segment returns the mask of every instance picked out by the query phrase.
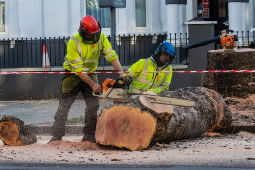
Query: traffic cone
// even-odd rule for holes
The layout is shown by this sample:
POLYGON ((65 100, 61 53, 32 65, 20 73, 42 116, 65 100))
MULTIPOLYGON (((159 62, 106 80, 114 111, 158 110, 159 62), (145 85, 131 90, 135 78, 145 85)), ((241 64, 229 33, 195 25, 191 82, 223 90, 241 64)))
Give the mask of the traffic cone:
POLYGON ((43 52, 42 67, 44 68, 48 68, 52 67, 50 66, 50 62, 48 54, 46 47, 45 43, 44 45, 43 43, 43 52))

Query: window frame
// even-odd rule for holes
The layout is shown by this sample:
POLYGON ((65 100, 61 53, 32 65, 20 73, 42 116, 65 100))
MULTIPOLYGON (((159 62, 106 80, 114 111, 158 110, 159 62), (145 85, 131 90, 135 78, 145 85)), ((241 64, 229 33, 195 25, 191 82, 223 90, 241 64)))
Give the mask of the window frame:
POLYGON ((8 24, 8 13, 7 8, 8 10, 7 6, 8 8, 8 1, 6 0, 0 0, 0 3, 3 3, 1 2, 5 3, 5 16, 4 14, 5 18, 4 21, 5 19, 5 29, 4 27, 5 31, 4 32, 0 32, 0 35, 7 35, 8 33, 8 29, 7 24, 8 26, 7 22, 8 24))
POLYGON ((136 24, 136 10, 135 6, 136 4, 136 0, 132 1, 134 2, 133 7, 134 7, 134 11, 135 31, 138 33, 148 33, 151 29, 150 30, 151 26, 151 22, 152 8, 151 10, 152 5, 150 4, 152 4, 151 0, 145 0, 146 4, 145 2, 146 8, 145 6, 146 14, 146 27, 137 27, 136 24))

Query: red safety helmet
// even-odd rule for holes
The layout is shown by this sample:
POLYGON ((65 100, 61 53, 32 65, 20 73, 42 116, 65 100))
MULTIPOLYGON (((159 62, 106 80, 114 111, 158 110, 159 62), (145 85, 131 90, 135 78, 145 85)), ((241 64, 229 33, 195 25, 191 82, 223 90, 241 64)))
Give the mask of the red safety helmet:
POLYGON ((93 44, 99 41, 101 32, 101 27, 98 21, 92 16, 84 16, 80 22, 79 33, 82 37, 84 42, 86 43, 93 44))

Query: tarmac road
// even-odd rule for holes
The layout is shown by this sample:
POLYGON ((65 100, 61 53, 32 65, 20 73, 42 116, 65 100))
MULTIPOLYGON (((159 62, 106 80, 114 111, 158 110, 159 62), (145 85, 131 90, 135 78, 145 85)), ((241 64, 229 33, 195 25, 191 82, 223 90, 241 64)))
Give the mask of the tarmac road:
MULTIPOLYGON (((40 124, 52 122, 54 121, 54 116, 57 110, 59 102, 58 100, 27 100, 25 101, 0 101, 0 118, 4 116, 5 115, 17 117, 25 122, 25 124, 40 124)), ((85 104, 84 100, 76 100, 72 106, 69 113, 69 118, 75 117, 84 116, 85 108, 86 104, 85 104)), ((101 99, 100 102, 100 106, 101 108, 106 106, 107 105, 111 104, 111 100, 101 99)))
POLYGON ((28 164, 30 165, 22 164, 5 164, 7 165, 0 166, 0 169, 13 170, 34 170, 32 169, 41 170, 52 170, 50 169, 59 170, 131 170, 129 169, 136 170, 149 170, 147 169, 154 170, 246 170, 248 169, 240 168, 227 168, 207 167, 202 167, 184 166, 174 166, 156 167, 148 166, 138 167, 134 167, 126 165, 126 166, 121 165, 117 166, 111 165, 112 166, 106 165, 87 165, 83 166, 71 165, 55 165, 35 164, 28 164))

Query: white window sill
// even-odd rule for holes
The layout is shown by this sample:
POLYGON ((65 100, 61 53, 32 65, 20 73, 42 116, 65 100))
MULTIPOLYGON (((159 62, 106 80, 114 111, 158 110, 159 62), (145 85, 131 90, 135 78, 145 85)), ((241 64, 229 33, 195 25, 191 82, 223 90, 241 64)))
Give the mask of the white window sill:
POLYGON ((136 27, 136 32, 139 33, 145 33, 149 32, 149 29, 146 27, 136 27))
POLYGON ((0 32, 0 36, 7 36, 5 37, 9 38, 8 35, 8 33, 6 32, 0 32))

